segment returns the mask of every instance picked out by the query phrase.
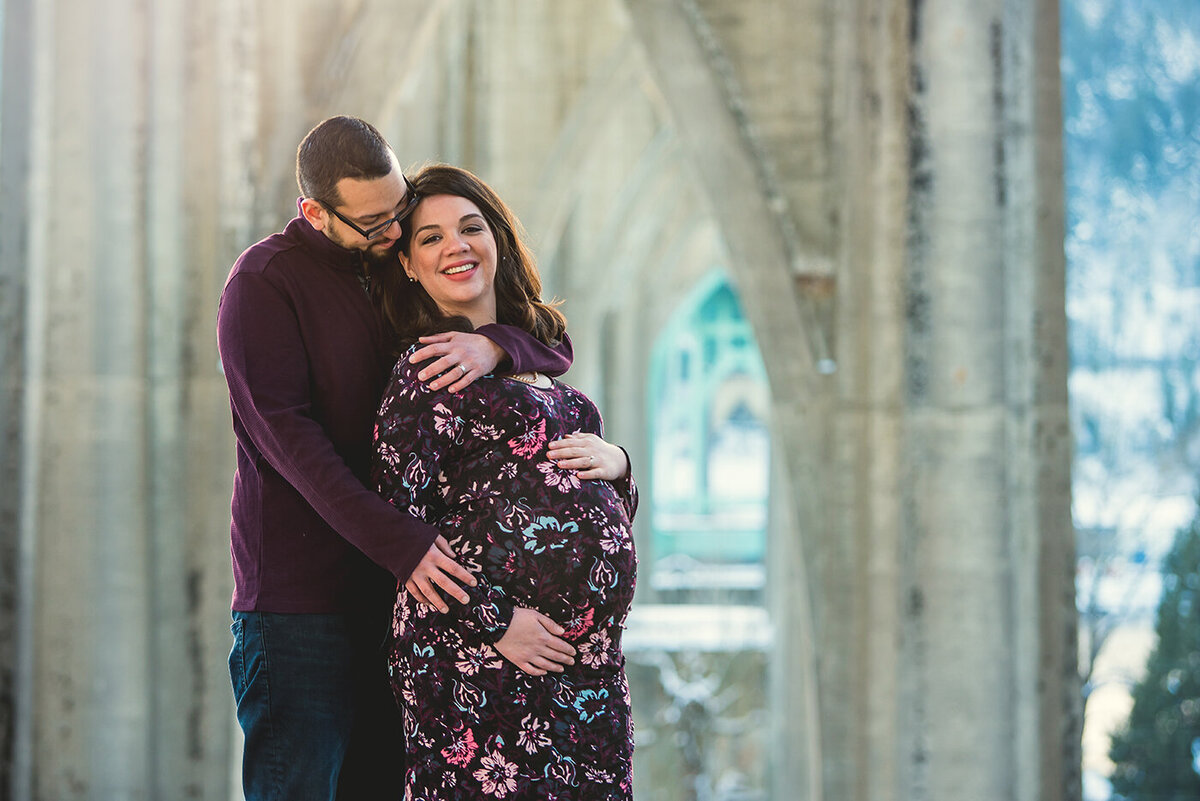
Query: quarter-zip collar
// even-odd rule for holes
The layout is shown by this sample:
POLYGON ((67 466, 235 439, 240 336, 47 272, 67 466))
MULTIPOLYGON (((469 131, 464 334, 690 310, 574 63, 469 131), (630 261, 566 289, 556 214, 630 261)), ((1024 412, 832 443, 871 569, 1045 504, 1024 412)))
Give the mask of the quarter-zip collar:
MULTIPOLYGON (((284 232, 287 236, 296 238, 318 260, 336 269, 359 273, 363 272, 363 255, 361 251, 344 248, 338 245, 312 226, 302 213, 298 213, 296 218, 289 222, 284 232)), ((297 200, 298 209, 303 197, 297 200)))

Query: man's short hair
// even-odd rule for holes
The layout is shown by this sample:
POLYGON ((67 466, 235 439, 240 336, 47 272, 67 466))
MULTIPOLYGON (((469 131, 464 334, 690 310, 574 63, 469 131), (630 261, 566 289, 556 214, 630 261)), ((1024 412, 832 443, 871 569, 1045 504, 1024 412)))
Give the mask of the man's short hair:
POLYGON ((337 206, 342 200, 337 190, 337 183, 344 178, 366 180, 380 178, 389 174, 394 166, 394 156, 389 145, 376 128, 362 119, 346 116, 334 116, 316 125, 304 138, 297 149, 296 168, 297 183, 302 196, 337 206))

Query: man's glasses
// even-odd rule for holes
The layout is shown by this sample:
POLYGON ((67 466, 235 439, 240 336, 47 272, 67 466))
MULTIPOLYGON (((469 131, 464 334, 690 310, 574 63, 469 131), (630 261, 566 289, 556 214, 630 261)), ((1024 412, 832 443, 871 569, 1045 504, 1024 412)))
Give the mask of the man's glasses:
POLYGON ((406 176, 402 176, 406 187, 406 195, 403 207, 392 217, 365 230, 323 201, 317 201, 324 208, 367 240, 371 240, 382 234, 395 223, 401 222, 412 213, 419 200, 415 188, 406 176))

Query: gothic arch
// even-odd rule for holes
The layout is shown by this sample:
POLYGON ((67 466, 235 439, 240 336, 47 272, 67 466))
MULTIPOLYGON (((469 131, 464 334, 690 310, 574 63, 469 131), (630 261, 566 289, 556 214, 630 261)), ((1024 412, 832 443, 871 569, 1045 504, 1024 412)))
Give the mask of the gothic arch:
MULTIPOLYGON (((756 184, 740 187, 741 193, 726 194, 727 175, 706 173, 704 161, 733 171, 727 140, 692 134, 698 130, 737 127, 726 104, 702 105, 693 114, 678 114, 692 99, 671 96, 682 88, 666 82, 647 53, 655 43, 623 37, 573 99, 542 169, 526 223, 536 239, 548 287, 565 296, 578 348, 575 381, 593 393, 614 379, 629 383, 628 390, 636 393, 649 367, 645 356, 631 351, 653 340, 672 311, 715 264, 726 268, 740 291, 759 338, 767 363, 806 363, 811 377, 813 358, 796 359, 795 350, 804 348, 802 332, 809 322, 798 306, 778 303, 795 292, 790 272, 794 265, 778 215, 769 211, 770 201, 756 184), (599 353, 615 344, 607 340, 605 321, 615 314, 619 327, 637 328, 639 340, 616 349, 620 374, 606 374, 599 353), (615 130, 627 137, 620 149, 607 146, 615 130), (785 336, 763 336, 773 330, 787 331, 785 336)), ((787 600, 778 603, 787 613, 777 631, 788 643, 789 660, 777 666, 793 677, 786 723, 779 724, 790 747, 772 760, 805 777, 813 799, 819 799, 817 675, 808 584, 804 551, 786 515, 775 514, 770 538, 790 538, 785 551, 798 563, 788 574, 787 600)), ((791 499, 788 457, 776 461, 774 492, 791 499)), ((672 63, 672 69, 707 70, 707 64, 672 63)), ((772 382, 793 378, 770 369, 772 382)), ((803 458, 816 459, 816 448, 805 448, 803 458)), ((624 435, 640 436, 644 422, 624 435)))

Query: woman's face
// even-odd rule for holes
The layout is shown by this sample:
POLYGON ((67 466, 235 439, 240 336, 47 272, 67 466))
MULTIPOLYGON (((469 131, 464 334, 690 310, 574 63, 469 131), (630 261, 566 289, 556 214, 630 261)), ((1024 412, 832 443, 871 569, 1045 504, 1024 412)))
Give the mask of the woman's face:
POLYGON ((400 260, 408 276, 418 281, 446 314, 466 316, 476 327, 496 321, 495 277, 497 266, 497 249, 495 237, 478 207, 468 199, 453 195, 434 195, 422 198, 412 217, 413 232, 408 255, 400 253, 400 260))

